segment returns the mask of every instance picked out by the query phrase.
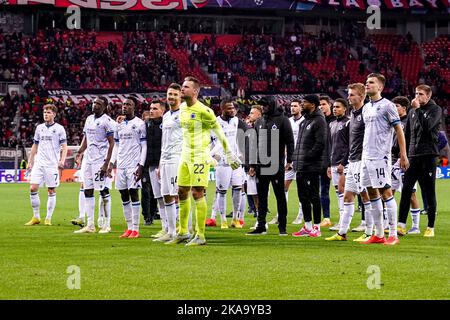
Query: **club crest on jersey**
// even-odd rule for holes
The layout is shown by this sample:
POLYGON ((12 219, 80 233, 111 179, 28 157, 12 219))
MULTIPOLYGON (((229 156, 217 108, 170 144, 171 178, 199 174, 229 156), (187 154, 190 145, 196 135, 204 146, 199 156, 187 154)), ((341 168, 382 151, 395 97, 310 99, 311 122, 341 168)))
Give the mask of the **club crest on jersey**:
POLYGON ((338 130, 342 130, 343 126, 341 123, 338 127, 338 130))
POLYGON ((363 116, 359 115, 358 114, 357 121, 361 121, 362 117, 363 116))
POLYGON ((96 125, 99 126, 101 124, 98 122, 96 122, 96 125))
POLYGON ((272 130, 275 130, 279 128, 274 124, 273 123, 272 130))
POLYGON ((191 119, 194 119, 196 117, 195 113, 191 113, 191 119))
POLYGON ((134 131, 136 129, 136 125, 133 125, 132 128, 134 131))
POLYGON ((161 130, 163 127, 162 122, 159 127, 161 130))
POLYGON ((306 128, 308 131, 311 127, 311 126, 310 123, 306 128))

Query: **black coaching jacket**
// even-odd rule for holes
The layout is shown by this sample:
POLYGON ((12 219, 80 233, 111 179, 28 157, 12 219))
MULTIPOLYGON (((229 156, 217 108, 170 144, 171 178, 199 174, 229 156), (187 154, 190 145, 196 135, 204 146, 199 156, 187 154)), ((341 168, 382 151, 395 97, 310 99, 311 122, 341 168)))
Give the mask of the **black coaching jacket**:
POLYGON ((442 109, 431 99, 427 104, 409 112, 406 126, 405 135, 408 148, 408 157, 414 157, 430 155, 431 156, 439 156, 438 141, 439 131, 442 115, 442 109))
MULTIPOLYGON (((263 151, 268 157, 272 158, 271 151, 271 139, 272 133, 278 130, 279 136, 279 140, 274 142, 278 143, 277 155, 278 159, 279 170, 284 171, 285 159, 286 157, 287 163, 291 163, 294 149, 294 140, 292 128, 288 118, 278 109, 274 107, 274 110, 270 110, 267 114, 265 114, 255 122, 254 128, 256 131, 258 143, 258 151, 261 152, 261 147, 267 149, 263 151), (266 130, 267 135, 261 134, 262 130, 266 130), (267 153, 264 152, 267 150, 267 153)), ((260 172, 259 168, 264 167, 270 167, 270 164, 263 164, 258 153, 258 164, 254 165, 250 164, 251 167, 255 167, 258 175, 260 172)))
POLYGON ((319 108, 316 108, 312 113, 304 115, 305 119, 300 125, 298 136, 293 158, 294 164, 294 169, 298 172, 302 173, 309 172, 315 172, 319 173, 323 171, 325 160, 328 164, 329 160, 325 158, 328 154, 326 149, 328 141, 327 137, 328 133, 327 128, 327 123, 323 114, 319 108))

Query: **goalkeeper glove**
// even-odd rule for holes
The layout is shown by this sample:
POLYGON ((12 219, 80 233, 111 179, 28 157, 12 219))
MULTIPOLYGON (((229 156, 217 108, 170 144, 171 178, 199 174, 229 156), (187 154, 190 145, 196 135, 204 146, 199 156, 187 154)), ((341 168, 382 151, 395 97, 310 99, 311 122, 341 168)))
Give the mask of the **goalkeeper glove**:
POLYGON ((230 152, 226 154, 226 156, 227 162, 233 170, 234 170, 240 167, 241 163, 240 159, 234 154, 235 153, 230 152))

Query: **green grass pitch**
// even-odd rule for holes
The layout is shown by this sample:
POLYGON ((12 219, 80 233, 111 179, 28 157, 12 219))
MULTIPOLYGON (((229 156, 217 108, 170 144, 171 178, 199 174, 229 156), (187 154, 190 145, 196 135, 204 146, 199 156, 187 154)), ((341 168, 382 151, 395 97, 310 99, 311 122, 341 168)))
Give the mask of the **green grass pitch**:
MULTIPOLYGON (((0 185, 0 205, 1 219, 0 230, 1 264, 0 299, 249 299, 449 299, 450 198, 450 181, 437 180, 438 212, 434 238, 427 239, 422 236, 428 218, 421 216, 422 235, 412 235, 401 238, 399 246, 363 245, 353 242, 327 242, 323 239, 333 233, 325 229, 319 239, 279 237, 276 226, 271 226, 268 235, 259 237, 244 236, 249 226, 254 223, 254 218, 246 214, 246 225, 243 230, 213 228, 207 227, 206 233, 208 244, 202 247, 168 246, 150 241, 150 235, 159 231, 159 224, 141 228, 142 239, 118 239, 125 227, 118 191, 113 190, 112 224, 113 232, 109 234, 72 234, 79 227, 71 226, 70 220, 77 215, 78 194, 79 184, 63 184, 58 188, 57 204, 53 219, 53 226, 48 227, 41 225, 30 227, 23 226, 32 216, 27 185, 0 185), (67 282, 72 273, 67 272, 69 266, 78 266, 80 271, 80 289, 68 289, 67 282), (380 289, 368 289, 368 283, 376 283, 369 266, 379 267, 380 289)), ((288 223, 293 220, 298 210, 295 182, 290 189, 288 223)), ((41 189, 41 216, 45 217, 47 195, 45 189, 41 189)), ((332 220, 336 220, 337 215, 334 191, 330 190, 332 220)), ((208 207, 210 211, 214 188, 211 182, 208 192, 208 207)), ((276 212, 276 203, 271 192, 270 208, 272 213, 276 212)), ((352 226, 357 225, 361 218, 357 211, 352 226)), ((299 227, 288 224, 288 233, 296 231, 299 227)), ((360 234, 350 233, 348 238, 352 240, 360 234)), ((227 205, 231 209, 231 198, 227 205)))

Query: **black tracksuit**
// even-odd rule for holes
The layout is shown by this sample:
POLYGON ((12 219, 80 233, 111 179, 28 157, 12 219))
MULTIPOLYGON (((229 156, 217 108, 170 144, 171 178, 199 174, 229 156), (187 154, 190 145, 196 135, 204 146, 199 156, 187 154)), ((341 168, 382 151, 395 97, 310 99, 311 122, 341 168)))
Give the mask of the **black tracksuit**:
POLYGON ((287 163, 291 163, 294 149, 294 139, 292 129, 288 118, 282 114, 280 110, 276 109, 270 111, 257 120, 254 127, 257 134, 258 164, 250 166, 255 168, 258 183, 257 188, 259 198, 258 217, 258 229, 265 229, 266 218, 268 205, 268 194, 270 182, 271 183, 277 200, 278 218, 279 223, 278 227, 280 231, 286 231, 287 205, 284 191, 285 157, 286 156, 287 163), (272 160, 271 151, 271 143, 277 143, 276 153, 272 160), (271 137, 277 131, 278 137, 277 141, 272 141, 271 137), (270 160, 269 164, 263 157, 267 155, 270 160), (270 165, 277 165, 274 169, 270 165), (278 164, 274 164, 273 161, 278 161, 278 164))
POLYGON ((143 171, 142 187, 141 192, 142 214, 147 221, 153 221, 156 214, 157 202, 154 197, 149 174, 149 167, 158 167, 161 154, 162 132, 162 117, 157 119, 151 119, 146 122, 147 155, 143 171))
POLYGON ((327 123, 323 114, 317 107, 313 112, 304 115, 305 119, 300 125, 297 141, 293 157, 294 163, 294 168, 297 172, 296 180, 298 196, 303 208, 304 218, 305 222, 309 222, 312 220, 311 211, 311 205, 312 203, 314 218, 314 224, 319 224, 321 217, 321 203, 319 193, 319 177, 321 172, 323 172, 324 164, 330 162, 326 160, 327 154, 326 150, 328 141, 327 136, 327 123))
POLYGON ((437 156, 439 156, 438 143, 438 137, 442 114, 441 108, 431 99, 427 104, 409 112, 405 132, 406 143, 408 150, 408 157, 411 165, 405 173, 399 211, 399 223, 406 223, 408 214, 411 196, 414 185, 417 180, 425 190, 428 206, 428 227, 432 228, 434 227, 436 208, 437 207, 435 190, 436 164, 437 156))
POLYGON ((330 204, 329 191, 331 179, 328 177, 327 170, 330 165, 331 137, 329 128, 329 124, 337 118, 332 114, 324 117, 327 123, 327 131, 326 135, 327 139, 325 151, 325 160, 323 164, 323 169, 320 174, 320 199, 323 212, 323 218, 330 218, 330 204))

